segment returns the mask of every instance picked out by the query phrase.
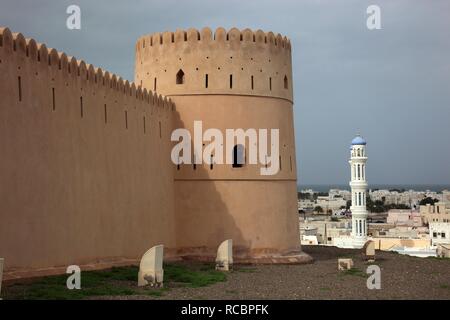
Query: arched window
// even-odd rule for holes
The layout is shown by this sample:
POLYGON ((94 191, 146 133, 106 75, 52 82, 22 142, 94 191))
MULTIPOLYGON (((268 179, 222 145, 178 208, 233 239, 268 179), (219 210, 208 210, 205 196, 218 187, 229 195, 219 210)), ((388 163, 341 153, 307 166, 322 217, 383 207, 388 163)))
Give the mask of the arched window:
POLYGON ((245 150, 244 146, 239 144, 240 145, 235 145, 233 148, 233 162, 232 166, 233 168, 237 168, 242 167, 245 163, 245 150))
POLYGON ((182 69, 181 69, 177 72, 176 77, 176 84, 184 84, 185 80, 185 75, 182 69))
POLYGON ((284 81, 284 89, 288 89, 288 79, 286 75, 285 74, 284 81))

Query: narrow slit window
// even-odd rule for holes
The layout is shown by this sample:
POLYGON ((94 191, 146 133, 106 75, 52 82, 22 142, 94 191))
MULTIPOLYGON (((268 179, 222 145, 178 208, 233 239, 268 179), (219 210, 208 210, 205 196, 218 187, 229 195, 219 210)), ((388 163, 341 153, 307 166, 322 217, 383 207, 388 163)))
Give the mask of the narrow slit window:
POLYGON ((104 117, 105 125, 107 122, 107 106, 108 105, 104 104, 104 117))
POLYGON ((251 79, 251 88, 253 91, 254 87, 254 77, 252 74, 251 79))
POLYGON ((285 74, 284 81, 284 89, 288 89, 288 79, 286 75, 285 74))
POLYGON ((146 118, 147 117, 143 116, 143 126, 144 134, 146 134, 146 118))
POLYGON ((18 80, 18 86, 19 102, 23 101, 22 100, 22 87, 21 78, 19 75, 18 80))
POLYGON ((162 137, 162 131, 161 127, 161 123, 159 120, 159 135, 161 139, 162 137))
POLYGON ((292 156, 290 156, 290 167, 291 173, 293 171, 292 160, 292 156))
POLYGON ((176 84, 184 84, 185 82, 185 75, 182 69, 181 69, 177 72, 176 77, 176 84))
POLYGON ((125 112, 125 126, 127 130, 128 128, 128 114, 126 110, 125 112))
POLYGON ((55 88, 52 88, 52 108, 54 112, 56 108, 55 95, 55 88))
POLYGON ((80 100, 80 113, 82 119, 84 115, 83 104, 83 98, 81 95, 80 100))
POLYGON ((269 81, 269 88, 271 92, 272 90, 272 79, 270 76, 269 81))
POLYGON ((208 88, 208 83, 209 85, 208 81, 209 83, 208 79, 209 81, 208 76, 208 74, 206 74, 205 77, 205 88, 208 88))
POLYGON ((282 159, 280 155, 279 157, 279 169, 281 172, 282 168, 282 159))
POLYGON ((234 75, 230 74, 229 79, 229 84, 231 90, 233 87, 233 76, 234 75))
POLYGON ((211 155, 210 158, 210 170, 213 170, 213 166, 214 162, 213 155, 211 155))
POLYGON ((155 76, 154 81, 154 91, 156 91, 157 87, 157 79, 155 76))

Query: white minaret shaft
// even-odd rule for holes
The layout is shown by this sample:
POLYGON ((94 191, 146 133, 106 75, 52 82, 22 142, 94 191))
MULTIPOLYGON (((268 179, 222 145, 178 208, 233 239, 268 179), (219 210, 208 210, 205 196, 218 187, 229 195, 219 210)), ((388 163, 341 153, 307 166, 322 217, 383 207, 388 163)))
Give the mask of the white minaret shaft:
POLYGON ((352 195, 352 203, 351 207, 352 217, 352 237, 355 246, 363 246, 367 239, 367 217, 366 202, 367 190, 366 173, 365 175, 367 157, 365 148, 366 146, 366 141, 359 135, 352 140, 351 151, 351 157, 349 162, 351 167, 351 179, 350 184, 352 195))

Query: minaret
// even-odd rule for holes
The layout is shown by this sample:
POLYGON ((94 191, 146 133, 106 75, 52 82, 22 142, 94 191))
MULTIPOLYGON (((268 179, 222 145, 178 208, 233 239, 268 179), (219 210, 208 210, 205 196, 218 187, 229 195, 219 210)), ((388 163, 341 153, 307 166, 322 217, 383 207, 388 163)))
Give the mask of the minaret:
POLYGON ((352 216, 352 231, 353 245, 356 247, 362 247, 367 239, 367 222, 366 197, 367 185, 365 172, 367 157, 365 149, 366 141, 359 135, 352 140, 350 151, 351 149, 351 157, 349 162, 351 167, 351 180, 350 184, 352 195, 352 204, 351 208, 352 216))

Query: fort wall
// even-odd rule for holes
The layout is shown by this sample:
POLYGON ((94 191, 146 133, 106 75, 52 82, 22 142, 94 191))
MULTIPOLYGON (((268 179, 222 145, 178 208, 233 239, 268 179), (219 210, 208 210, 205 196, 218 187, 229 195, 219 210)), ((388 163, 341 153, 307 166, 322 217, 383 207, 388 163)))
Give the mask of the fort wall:
POLYGON ((100 69, 24 37, 20 34, 12 34, 7 28, 0 28, 0 254, 5 260, 5 272, 24 272, 70 265, 120 261, 124 259, 138 259, 150 246, 164 243, 169 254, 175 246, 175 231, 173 189, 173 165, 170 160, 173 102, 100 69))
POLYGON ((218 28, 213 35, 210 29, 158 33, 140 38, 136 45, 135 83, 131 83, 113 74, 28 39, 5 28, 0 28, 0 229, 0 256, 5 258, 6 278, 64 272, 67 265, 76 264, 88 268, 98 268, 135 262, 151 246, 163 244, 167 256, 213 260, 217 247, 223 240, 233 238, 235 262, 294 263, 310 261, 300 250, 297 211, 295 143, 294 137, 291 47, 288 39, 279 35, 257 31, 218 28), (231 129, 235 128, 280 129, 279 171, 274 175, 264 176, 260 174, 262 163, 234 167, 229 164, 174 165, 171 160, 171 133, 174 128, 188 128, 192 133, 194 120, 202 120, 204 128, 231 129))

